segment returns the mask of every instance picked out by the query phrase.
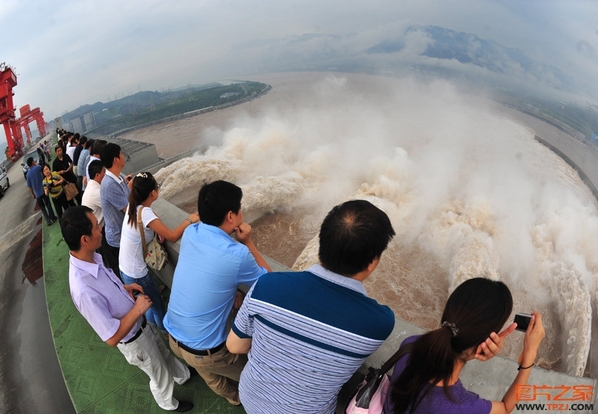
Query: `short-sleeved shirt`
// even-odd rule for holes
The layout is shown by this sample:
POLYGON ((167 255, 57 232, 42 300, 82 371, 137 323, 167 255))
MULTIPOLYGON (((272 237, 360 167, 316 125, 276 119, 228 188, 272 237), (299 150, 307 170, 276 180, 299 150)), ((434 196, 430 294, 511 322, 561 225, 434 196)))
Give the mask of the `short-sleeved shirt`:
POLYGON ((35 197, 38 198, 44 195, 43 181, 44 177, 42 173, 42 167, 39 165, 34 165, 28 170, 26 178, 27 183, 27 187, 32 188, 34 193, 35 197))
POLYGON ((74 159, 74 155, 76 148, 76 146, 74 146, 70 145, 66 147, 65 155, 67 155, 70 157, 71 161, 74 159))
MULTIPOLYGON (((61 161, 57 156, 52 164, 52 171, 58 171, 67 170, 72 163, 72 160, 69 155, 65 153, 61 161)), ((70 182, 77 182, 76 177, 71 168, 71 170, 67 172, 61 176, 70 182)))
MULTIPOLYGON (((429 392, 424 398, 413 413, 416 414, 435 413, 458 414, 464 413, 479 414, 486 414, 490 413, 492 406, 492 402, 481 398, 476 394, 465 389, 461 381, 459 380, 454 385, 447 387, 452 394, 454 401, 449 400, 446 395, 442 386, 433 386, 429 392)), ((391 380, 391 383, 396 381, 407 365, 408 360, 408 356, 404 356, 396 363, 391 380)), ((421 336, 417 335, 406 338, 401 345, 401 347, 414 342, 421 336)), ((392 413, 392 404, 388 396, 384 409, 384 412, 388 414, 392 413)))
POLYGON ((92 209, 93 213, 98 221, 100 227, 104 227, 104 221, 103 212, 101 204, 100 183, 94 180, 90 180, 87 185, 86 189, 83 194, 82 199, 82 204, 92 209))
POLYGON ((237 242, 218 227, 199 222, 186 227, 182 237, 178 262, 175 270, 167 313, 164 319, 164 326, 173 337, 187 346, 199 350, 211 349, 223 343, 227 337, 227 321, 235 299, 237 288, 240 284, 251 285, 268 270, 257 264, 254 257, 246 246, 237 242))
MULTIPOLYGON (((134 307, 134 302, 112 270, 103 266, 101 255, 94 253, 93 259, 94 263, 85 262, 70 255, 69 274, 69 283, 71 296, 75 306, 103 341, 110 339, 117 331, 120 325, 120 320, 134 307)), ((120 342, 125 342, 132 338, 141 327, 142 321, 140 317, 129 333, 120 342)))
POLYGON ((48 187, 50 197, 54 199, 54 198, 58 197, 63 193, 64 189, 63 184, 56 185, 55 182, 59 182, 63 179, 58 172, 51 172, 51 178, 44 177, 43 181, 43 185, 48 187))
POLYGON ((89 159, 90 155, 90 150, 86 148, 81 151, 77 164, 77 176, 82 177, 86 175, 86 171, 87 163, 89 159))
POLYGON ((72 158, 74 165, 77 165, 78 167, 78 163, 80 156, 82 149, 83 151, 83 146, 79 144, 75 147, 75 149, 72 158))
POLYGON ((101 162, 100 158, 90 155, 88 158, 84 168, 85 168, 85 174, 89 182, 91 180, 91 177, 89 175, 89 165, 92 161, 96 160, 100 160, 101 162))
MULTIPOLYGON (((119 254, 119 264, 120 270, 130 277, 135 278, 140 278, 144 276, 148 273, 147 266, 144 259, 141 235, 139 228, 128 224, 128 207, 122 225, 120 249, 119 254)), ((158 218, 150 207, 144 207, 142 211, 142 222, 146 244, 150 242, 154 236, 154 232, 151 228, 147 227, 150 223, 158 218)), ((137 206, 137 213, 138 215, 142 206, 137 206)))
POLYGON ((128 206, 129 189, 123 175, 117 177, 111 171, 107 171, 101 183, 101 201, 105 224, 105 230, 106 240, 109 245, 113 247, 120 247, 120 242, 122 225, 125 216, 124 209, 128 206))
POLYGON ((231 329, 241 338, 252 338, 252 344, 248 356, 249 360, 242 373, 239 388, 241 402, 248 413, 334 413, 338 392, 369 355, 377 350, 392 331, 395 321, 394 315, 391 309, 369 298, 361 282, 329 271, 319 265, 313 265, 308 271, 272 273, 262 276, 249 291, 231 329))

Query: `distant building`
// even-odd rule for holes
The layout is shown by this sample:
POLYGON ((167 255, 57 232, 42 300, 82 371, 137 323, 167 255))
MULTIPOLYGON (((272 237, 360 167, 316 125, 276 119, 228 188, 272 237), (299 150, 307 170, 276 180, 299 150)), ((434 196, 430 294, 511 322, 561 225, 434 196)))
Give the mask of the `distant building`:
POLYGON ((73 119, 69 123, 69 131, 81 133, 84 133, 92 129, 96 126, 95 118, 92 112, 88 112, 73 119))
POLYGON ((241 94, 238 92, 228 92, 223 94, 220 97, 220 99, 225 99, 239 95, 241 94))
POLYGON ((86 131, 92 129, 96 126, 95 122, 95 118, 92 112, 89 112, 83 115, 83 121, 85 128, 86 131))
POLYGON ((85 132, 82 117, 78 117, 69 121, 69 126, 68 130, 72 132, 79 133, 85 132))
POLYGON ((58 117, 54 119, 54 123, 53 128, 63 129, 63 125, 62 118, 60 117, 58 117))

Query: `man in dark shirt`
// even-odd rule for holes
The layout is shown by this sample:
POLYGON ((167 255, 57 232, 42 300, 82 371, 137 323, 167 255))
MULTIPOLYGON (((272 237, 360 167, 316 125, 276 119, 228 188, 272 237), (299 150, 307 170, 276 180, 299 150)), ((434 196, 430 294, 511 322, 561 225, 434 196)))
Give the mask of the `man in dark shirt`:
POLYGON ((77 177, 78 175, 77 168, 78 162, 81 152, 86 145, 87 139, 88 138, 84 136, 82 137, 81 137, 74 151, 74 155, 72 160, 73 162, 73 171, 77 177))

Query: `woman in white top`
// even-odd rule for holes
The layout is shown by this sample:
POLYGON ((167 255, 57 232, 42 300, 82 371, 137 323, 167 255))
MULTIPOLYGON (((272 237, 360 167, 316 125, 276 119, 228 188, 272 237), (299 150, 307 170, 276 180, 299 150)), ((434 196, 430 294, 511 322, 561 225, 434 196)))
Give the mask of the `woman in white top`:
POLYGON ((150 242, 156 233, 164 239, 173 242, 178 240, 187 226, 200 220, 198 214, 190 214, 180 225, 173 229, 167 228, 151 209, 151 205, 159 196, 159 186, 150 172, 143 172, 137 174, 133 179, 126 216, 122 227, 119 258, 119 267, 124 284, 136 283, 143 287, 144 294, 150 297, 152 304, 151 308, 145 313, 149 322, 154 324, 164 333, 163 319, 166 311, 160 292, 145 263, 140 231, 138 227, 138 215, 141 210, 141 221, 146 243, 150 242))

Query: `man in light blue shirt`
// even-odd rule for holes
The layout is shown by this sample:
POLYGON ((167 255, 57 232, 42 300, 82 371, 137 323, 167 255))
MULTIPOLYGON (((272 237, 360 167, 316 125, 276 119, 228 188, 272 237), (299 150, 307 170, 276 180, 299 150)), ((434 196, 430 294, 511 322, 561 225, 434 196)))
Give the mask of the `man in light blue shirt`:
POLYGON ((178 263, 175 271, 167 313, 163 323, 170 336, 170 346, 174 353, 196 369, 213 391, 227 399, 232 405, 239 405, 238 384, 241 372, 247 360, 246 355, 231 355, 225 345, 227 334, 227 321, 234 304, 239 308, 242 298, 236 294, 239 284, 251 285, 270 269, 251 239, 251 226, 243 221, 241 209, 242 190, 234 184, 224 181, 216 181, 201 188, 198 199, 198 209, 201 222, 188 226, 182 237, 178 263), (236 234, 237 242, 230 236, 232 232, 236 234))
POLYGON ((132 178, 131 174, 125 177, 121 172, 126 163, 126 159, 119 145, 113 143, 109 143, 102 149, 101 156, 101 160, 106 168, 106 174, 100 185, 100 193, 102 209, 104 215, 105 225, 105 233, 107 244, 109 248, 103 258, 105 265, 111 268, 116 274, 120 276, 119 264, 118 261, 122 226, 128 204, 128 200, 132 178))
POLYGON ((83 144, 83 147, 79 155, 77 166, 77 183, 84 192, 86 185, 84 182, 84 178, 87 172, 87 165, 89 160, 91 148, 94 142, 94 139, 87 140, 87 138, 83 144))

